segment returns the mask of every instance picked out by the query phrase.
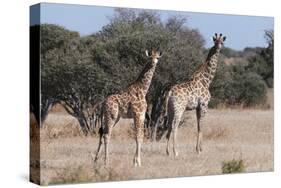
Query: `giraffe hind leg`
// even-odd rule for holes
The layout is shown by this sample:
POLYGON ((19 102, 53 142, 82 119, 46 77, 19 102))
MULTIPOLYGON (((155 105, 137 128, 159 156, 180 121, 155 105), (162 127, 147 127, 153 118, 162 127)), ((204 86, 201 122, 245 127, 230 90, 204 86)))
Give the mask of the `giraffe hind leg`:
POLYGON ((179 122, 179 118, 175 118, 172 130, 173 134, 173 149, 174 157, 177 157, 178 156, 177 145, 177 129, 179 122))
POLYGON ((167 116, 168 116, 167 119, 167 125, 168 131, 166 137, 167 141, 166 150, 166 154, 169 155, 170 155, 169 148, 170 150, 170 139, 173 128, 173 123, 175 119, 175 110, 173 102, 173 98, 169 98, 168 100, 168 104, 167 108, 168 106, 167 113, 168 111, 167 116))
POLYGON ((167 141, 166 150, 166 154, 169 155, 170 155, 169 148, 169 142, 172 130, 172 129, 169 125, 168 131, 166 137, 167 141))
POLYGON ((94 162, 97 162, 98 160, 101 147, 102 143, 103 132, 103 128, 101 126, 99 129, 99 140, 98 147, 95 158, 94 162))

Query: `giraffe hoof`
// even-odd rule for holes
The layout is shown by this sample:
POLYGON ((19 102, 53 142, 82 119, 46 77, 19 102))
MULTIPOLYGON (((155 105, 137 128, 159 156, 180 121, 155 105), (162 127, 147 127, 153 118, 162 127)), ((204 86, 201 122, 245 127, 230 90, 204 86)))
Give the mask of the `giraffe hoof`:
POLYGON ((136 167, 140 167, 142 165, 138 163, 135 163, 134 166, 136 167))
POLYGON ((166 154, 169 156, 170 155, 169 150, 166 150, 166 154))
POLYGON ((200 154, 202 152, 202 148, 200 147, 196 147, 197 154, 200 154))
POLYGON ((109 165, 109 164, 108 160, 105 160, 104 163, 105 167, 108 167, 109 165))
POLYGON ((139 160, 136 156, 134 159, 134 166, 136 167, 140 167, 141 165, 140 158, 139 160))
POLYGON ((98 159, 97 156, 94 160, 94 163, 97 163, 98 159))
POLYGON ((98 159, 98 156, 96 154, 95 156, 92 154, 90 154, 90 156, 93 162, 96 163, 98 159))

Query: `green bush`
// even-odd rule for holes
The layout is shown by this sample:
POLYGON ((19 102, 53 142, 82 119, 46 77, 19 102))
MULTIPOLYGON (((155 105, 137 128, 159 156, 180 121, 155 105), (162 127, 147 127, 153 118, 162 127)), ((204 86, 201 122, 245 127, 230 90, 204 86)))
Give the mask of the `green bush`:
POLYGON ((265 102, 266 96, 266 85, 262 77, 256 73, 254 72, 247 71, 245 68, 245 64, 238 64, 234 66, 233 66, 231 70, 232 78, 225 89, 225 95, 226 99, 225 101, 229 104, 242 104, 246 106, 250 106, 262 104, 265 102))
POLYGON ((245 169, 244 163, 243 160, 236 160, 232 159, 234 160, 228 161, 223 163, 222 168, 222 172, 223 174, 236 173, 240 173, 244 171, 245 169))
POLYGON ((246 68, 250 71, 253 72, 254 72, 261 76, 267 85, 268 87, 272 88, 273 86, 273 68, 271 65, 270 67, 268 63, 260 54, 249 59, 249 62, 246 68))
POLYGON ((210 103, 211 108, 223 103, 227 105, 242 105, 247 107, 252 106, 259 105, 264 103, 266 99, 266 90, 267 88, 265 82, 261 76, 256 73, 251 71, 246 68, 247 62, 242 62, 234 65, 227 66, 223 65, 219 67, 216 75, 214 81, 211 86, 211 91, 212 97, 210 103))

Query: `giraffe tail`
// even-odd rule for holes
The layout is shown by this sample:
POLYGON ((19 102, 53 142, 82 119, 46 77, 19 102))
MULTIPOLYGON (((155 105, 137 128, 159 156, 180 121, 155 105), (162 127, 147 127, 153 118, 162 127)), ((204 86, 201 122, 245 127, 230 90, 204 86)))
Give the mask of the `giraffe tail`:
POLYGON ((99 105, 102 105, 100 109, 101 109, 100 115, 99 118, 100 123, 100 127, 98 132, 101 137, 104 133, 103 124, 103 118, 104 120, 103 116, 104 116, 103 110, 104 112, 103 108, 104 110, 103 106, 103 102, 99 105))
POLYGON ((170 87, 169 87, 165 90, 164 95, 164 99, 163 103, 165 104, 162 105, 162 109, 164 113, 164 117, 168 116, 167 115, 168 103, 170 95, 171 94, 170 87))

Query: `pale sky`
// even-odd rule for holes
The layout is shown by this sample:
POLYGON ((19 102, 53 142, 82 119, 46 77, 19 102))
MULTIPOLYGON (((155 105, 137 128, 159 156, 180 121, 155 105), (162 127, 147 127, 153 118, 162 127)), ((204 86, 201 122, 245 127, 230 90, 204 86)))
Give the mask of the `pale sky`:
MULTIPOLYGON (((266 41, 264 38, 264 30, 273 29, 274 27, 274 19, 271 17, 249 16, 243 16, 219 14, 185 12, 179 11, 157 11, 164 21, 171 15, 182 15, 187 16, 187 26, 198 29, 206 41, 205 47, 209 47, 213 44, 211 38, 214 33, 222 33, 227 36, 226 46, 237 50, 242 50, 246 47, 266 47, 266 41)), ((110 7, 79 5, 58 4, 48 3, 41 3, 41 12, 40 21, 38 17, 31 15, 31 25, 41 23, 57 24, 63 26, 69 30, 78 31, 82 36, 94 33, 100 30, 105 25, 109 23, 109 18, 114 15, 114 8, 110 7)), ((32 8, 36 13, 36 8, 32 8)), ((39 14, 39 9, 37 11, 39 14)))

